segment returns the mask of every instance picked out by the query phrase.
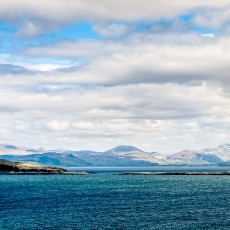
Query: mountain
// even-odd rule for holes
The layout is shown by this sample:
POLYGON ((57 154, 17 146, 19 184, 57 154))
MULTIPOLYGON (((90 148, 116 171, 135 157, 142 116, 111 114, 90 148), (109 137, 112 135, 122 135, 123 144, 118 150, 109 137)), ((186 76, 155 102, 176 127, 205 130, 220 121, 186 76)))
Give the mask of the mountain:
POLYGON ((105 152, 105 153, 109 153, 109 154, 113 153, 117 153, 121 152, 125 153, 126 152, 142 152, 143 154, 143 151, 137 148, 132 146, 131 146, 122 145, 118 146, 105 152))
POLYGON ((151 164, 155 164, 155 165, 159 163, 157 159, 153 154, 146 152, 143 151, 135 147, 131 146, 119 145, 121 146, 118 146, 103 153, 105 154, 102 155, 105 155, 111 158, 111 157, 116 158, 123 161, 133 161, 133 164, 142 164, 146 165, 151 164))
POLYGON ((91 166, 91 164, 74 156, 73 154, 64 153, 49 152, 40 154, 24 155, 1 155, 0 158, 12 161, 30 162, 34 162, 45 165, 62 166, 70 167, 91 166))
POLYGON ((222 162, 223 160, 217 156, 213 154, 207 154, 202 152, 189 150, 185 150, 185 151, 180 152, 172 155, 167 158, 169 162, 171 162, 176 165, 179 164, 197 165, 214 164, 218 164, 222 162))
POLYGON ((44 152, 37 154, 22 155, 10 154, 1 155, 1 158, 13 161, 32 162, 36 162, 41 164, 59 166, 73 167, 82 166, 153 166, 158 164, 154 158, 150 156, 152 155, 141 150, 131 146, 117 146, 116 148, 103 152, 97 152, 85 150, 86 151, 80 151, 50 152, 44 152))
POLYGON ((112 166, 116 167, 127 166, 144 166, 167 165, 209 165, 222 164, 227 161, 230 161, 230 145, 228 144, 222 145, 216 148, 199 150, 185 150, 171 155, 167 155, 156 152, 147 152, 132 146, 121 145, 104 152, 99 152, 87 150, 79 151, 73 151, 61 150, 63 149, 49 151, 42 149, 34 149, 23 147, 18 147, 11 145, 2 144, 0 147, 0 154, 2 159, 14 161, 31 162, 35 162, 46 165, 71 167, 100 166, 112 166))
POLYGON ((212 148, 204 149, 203 152, 207 154, 214 154, 219 157, 223 160, 226 161, 230 161, 230 144, 223 144, 225 145, 221 145, 216 148, 212 148))

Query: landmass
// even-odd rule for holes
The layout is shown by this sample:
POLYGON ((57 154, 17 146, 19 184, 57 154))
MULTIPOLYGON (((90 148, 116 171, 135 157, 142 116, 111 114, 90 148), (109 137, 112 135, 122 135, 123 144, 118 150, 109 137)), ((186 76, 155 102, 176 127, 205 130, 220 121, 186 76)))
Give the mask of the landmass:
POLYGON ((119 175, 230 175, 230 172, 126 172, 118 174, 119 175))
POLYGON ((77 150, 70 150, 62 149, 46 150, 42 148, 37 149, 33 149, 25 147, 19 147, 7 144, 0 144, 0 158, 16 162, 35 162, 44 165, 59 167, 124 167, 169 166, 217 166, 225 162, 230 162, 230 144, 225 144, 213 149, 193 150, 184 150, 176 153, 168 154, 153 151, 147 152, 133 146, 121 145, 105 151, 77 150))
POLYGON ((89 174, 91 173, 83 172, 69 172, 65 169, 60 167, 55 167, 43 166, 35 163, 15 162, 10 161, 2 159, 0 159, 0 174, 59 174, 78 175, 82 175, 89 174))

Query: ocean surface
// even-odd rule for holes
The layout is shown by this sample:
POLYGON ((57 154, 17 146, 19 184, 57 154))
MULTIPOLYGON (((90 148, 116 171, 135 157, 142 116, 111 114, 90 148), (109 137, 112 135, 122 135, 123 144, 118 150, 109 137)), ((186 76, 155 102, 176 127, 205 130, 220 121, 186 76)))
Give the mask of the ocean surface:
POLYGON ((157 175, 151 176, 131 175, 115 175, 109 170, 100 170, 105 172, 91 175, 0 175, 0 229, 20 230, 23 229, 68 229, 122 229, 126 230, 143 229, 230 229, 230 176, 191 176, 187 175, 181 176, 167 176, 157 175))

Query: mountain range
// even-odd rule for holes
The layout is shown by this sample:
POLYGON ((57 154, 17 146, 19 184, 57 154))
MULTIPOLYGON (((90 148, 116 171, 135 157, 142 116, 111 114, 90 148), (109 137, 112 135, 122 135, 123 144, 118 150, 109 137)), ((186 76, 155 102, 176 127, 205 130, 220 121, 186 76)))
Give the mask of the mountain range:
POLYGON ((99 152, 87 150, 79 151, 71 151, 59 149, 60 150, 50 150, 48 151, 42 148, 38 149, 34 149, 23 147, 19 147, 12 145, 0 144, 0 158, 13 161, 30 162, 35 162, 46 165, 70 167, 100 166, 144 166, 167 165, 215 165, 219 164, 228 165, 230 161, 230 144, 225 144, 215 148, 209 148, 201 150, 186 150, 170 155, 168 155, 156 152, 147 152, 132 146, 121 145, 104 152, 99 152))

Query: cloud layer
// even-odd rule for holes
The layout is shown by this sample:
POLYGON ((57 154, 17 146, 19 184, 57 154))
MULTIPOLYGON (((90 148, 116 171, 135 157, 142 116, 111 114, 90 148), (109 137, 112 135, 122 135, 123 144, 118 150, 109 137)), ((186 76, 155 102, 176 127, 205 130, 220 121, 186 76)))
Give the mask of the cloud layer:
POLYGON ((166 1, 90 1, 56 0, 47 2, 42 0, 37 1, 23 0, 19 4, 15 0, 0 3, 0 19, 5 24, 0 24, 0 32, 2 48, 0 52, 0 130, 1 142, 38 147, 104 150, 120 144, 135 145, 148 151, 157 151, 171 153, 186 148, 198 149, 215 146, 229 141, 230 112, 229 77, 230 68, 229 18, 229 1, 186 0, 166 1), (79 24, 84 21, 83 26, 79 24))

